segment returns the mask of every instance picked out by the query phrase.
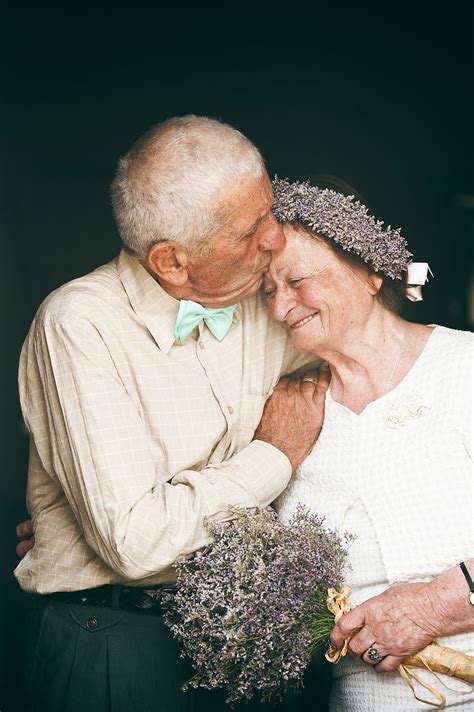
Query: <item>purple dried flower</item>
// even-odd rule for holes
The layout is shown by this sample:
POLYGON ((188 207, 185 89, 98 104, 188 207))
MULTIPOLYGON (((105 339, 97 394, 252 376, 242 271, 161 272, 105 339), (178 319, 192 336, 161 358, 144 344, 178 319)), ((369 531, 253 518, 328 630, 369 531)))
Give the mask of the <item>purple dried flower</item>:
POLYGON ((311 186, 309 182, 298 182, 291 183, 286 179, 275 178, 273 182, 274 202, 273 211, 279 222, 302 222, 316 233, 332 239, 343 249, 357 255, 375 270, 382 272, 392 279, 401 279, 402 273, 406 271, 412 255, 407 249, 407 244, 399 229, 392 229, 390 225, 384 230, 383 223, 370 215, 367 208, 352 196, 346 196, 333 190, 311 186))
MULTIPOLYGON (((326 638, 333 626, 333 619, 326 607, 327 589, 340 584, 347 552, 340 537, 334 532, 324 529, 322 519, 300 506, 287 524, 281 522, 273 510, 267 509, 253 513, 237 508, 232 510, 233 521, 208 525, 215 542, 189 559, 177 561, 177 592, 164 594, 165 622, 183 645, 183 653, 190 658, 196 673, 183 687, 225 688, 228 694, 227 702, 232 704, 241 699, 250 699, 255 692, 260 692, 262 699, 279 699, 289 687, 301 688, 304 671, 317 644, 326 638)), ((345 536, 346 545, 352 537, 345 536)))

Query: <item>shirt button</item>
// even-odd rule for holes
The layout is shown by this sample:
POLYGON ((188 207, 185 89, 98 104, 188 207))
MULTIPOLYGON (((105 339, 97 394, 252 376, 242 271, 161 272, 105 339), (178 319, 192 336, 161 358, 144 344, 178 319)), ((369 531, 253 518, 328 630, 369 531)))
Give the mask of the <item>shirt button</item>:
POLYGON ((98 622, 96 618, 92 617, 86 621, 86 628, 89 630, 94 630, 97 628, 98 624, 98 622))
POLYGON ((199 343, 199 347, 202 349, 204 349, 205 346, 203 342, 201 340, 199 343))
POLYGON ((233 414, 234 410, 232 406, 228 405, 230 406, 227 406, 227 407, 229 414, 233 414))

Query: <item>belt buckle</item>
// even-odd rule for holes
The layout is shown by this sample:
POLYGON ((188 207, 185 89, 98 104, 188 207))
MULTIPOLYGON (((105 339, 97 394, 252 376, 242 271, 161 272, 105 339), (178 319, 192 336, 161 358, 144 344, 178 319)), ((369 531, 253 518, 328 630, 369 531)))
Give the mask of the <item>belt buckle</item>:
POLYGON ((139 587, 128 587, 121 590, 120 603, 123 607, 131 609, 148 610, 159 605, 159 600, 161 597, 161 591, 159 590, 146 589, 139 587))

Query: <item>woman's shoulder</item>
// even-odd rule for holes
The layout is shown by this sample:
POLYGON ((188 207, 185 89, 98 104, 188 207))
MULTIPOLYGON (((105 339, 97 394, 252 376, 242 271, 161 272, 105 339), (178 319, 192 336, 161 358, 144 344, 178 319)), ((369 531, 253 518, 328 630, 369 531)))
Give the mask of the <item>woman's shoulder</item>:
POLYGON ((423 362, 423 370, 426 374, 430 373, 439 385, 443 384, 449 392, 452 388, 464 390, 472 379, 473 375, 474 334, 468 331, 464 331, 436 325, 434 327, 425 350, 423 362))
POLYGON ((432 342, 432 351, 434 355, 440 355, 452 361, 472 359, 474 344, 474 333, 470 332, 437 325, 433 325, 434 327, 433 332, 430 338, 432 342))

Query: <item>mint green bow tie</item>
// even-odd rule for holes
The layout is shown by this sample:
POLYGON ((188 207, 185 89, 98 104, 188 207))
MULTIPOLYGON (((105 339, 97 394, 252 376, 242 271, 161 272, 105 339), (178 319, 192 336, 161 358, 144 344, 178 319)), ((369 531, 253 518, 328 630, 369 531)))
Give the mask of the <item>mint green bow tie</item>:
POLYGON ((220 341, 224 338, 230 327, 232 322, 232 318, 237 305, 220 308, 214 308, 204 307, 200 304, 189 300, 181 300, 175 327, 175 337, 178 342, 183 342, 197 325, 203 320, 213 335, 220 341))

